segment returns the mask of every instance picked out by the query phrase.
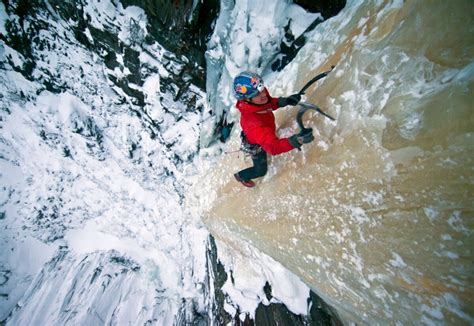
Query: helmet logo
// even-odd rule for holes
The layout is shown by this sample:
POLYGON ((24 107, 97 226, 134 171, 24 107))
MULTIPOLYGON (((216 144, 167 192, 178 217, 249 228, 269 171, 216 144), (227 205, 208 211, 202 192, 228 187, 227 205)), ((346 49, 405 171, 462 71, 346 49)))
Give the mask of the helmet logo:
POLYGON ((257 88, 259 79, 255 76, 252 76, 251 81, 251 85, 255 88, 257 88))
POLYGON ((247 92, 247 87, 243 85, 239 85, 241 84, 237 85, 235 89, 236 91, 237 92, 242 94, 246 94, 247 92))
POLYGON ((253 87, 260 92, 262 91, 264 87, 262 82, 260 78, 256 76, 252 76, 251 80, 250 82, 253 87))

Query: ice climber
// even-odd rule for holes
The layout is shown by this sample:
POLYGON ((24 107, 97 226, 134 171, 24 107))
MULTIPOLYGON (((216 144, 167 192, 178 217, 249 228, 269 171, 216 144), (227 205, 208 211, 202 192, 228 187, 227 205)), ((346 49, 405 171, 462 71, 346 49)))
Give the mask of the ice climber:
POLYGON ((253 162, 253 166, 245 169, 234 174, 235 179, 243 185, 247 187, 254 187, 255 183, 251 180, 263 176, 267 173, 267 154, 276 155, 287 152, 294 149, 298 149, 304 144, 313 141, 314 137, 311 128, 305 134, 295 134, 288 138, 283 138, 279 139, 276 135, 276 130, 275 119, 273 111, 288 105, 297 105, 301 98, 301 94, 294 94, 288 97, 283 97, 275 98, 271 97, 261 78, 258 74, 246 71, 241 73, 233 79, 233 91, 234 95, 237 99, 236 107, 241 113, 240 123, 242 130, 241 136, 243 148, 250 153, 253 162))

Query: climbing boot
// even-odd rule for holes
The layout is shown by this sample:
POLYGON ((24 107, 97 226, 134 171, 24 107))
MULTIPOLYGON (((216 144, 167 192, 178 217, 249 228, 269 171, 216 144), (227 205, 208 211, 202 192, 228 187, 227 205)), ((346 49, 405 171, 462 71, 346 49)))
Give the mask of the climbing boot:
POLYGON ((236 180, 246 187, 247 187, 251 188, 255 186, 255 183, 251 180, 244 180, 240 177, 238 173, 235 173, 234 176, 236 180))

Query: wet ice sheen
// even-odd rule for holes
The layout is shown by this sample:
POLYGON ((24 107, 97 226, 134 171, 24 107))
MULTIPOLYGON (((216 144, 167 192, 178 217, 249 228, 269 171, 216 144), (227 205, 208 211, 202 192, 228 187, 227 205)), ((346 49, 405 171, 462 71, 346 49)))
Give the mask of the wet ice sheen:
MULTIPOLYGON (((270 173, 257 182, 257 187, 251 190, 241 188, 231 179, 232 173, 250 164, 232 154, 224 156, 212 169, 206 190, 210 197, 206 225, 223 241, 250 242, 298 275, 346 318, 365 324, 408 323, 435 323, 458 324, 474 322, 472 251, 474 244, 472 167, 474 155, 472 144, 474 101, 472 65, 474 61, 473 5, 468 0, 452 3, 414 1, 413 2, 350 2, 340 15, 317 27, 294 61, 276 77, 272 76, 269 88, 274 95, 290 94, 298 90, 313 76, 335 64, 335 72, 308 90, 306 101, 316 103, 337 119, 335 125, 316 114, 306 118, 317 134, 317 142, 304 146, 304 152, 293 152, 270 158, 270 173), (292 199, 301 198, 296 205, 292 199)), ((288 108, 277 113, 277 120, 282 129, 297 129, 294 121, 295 109, 288 108)), ((237 147, 238 129, 228 147, 237 147)))

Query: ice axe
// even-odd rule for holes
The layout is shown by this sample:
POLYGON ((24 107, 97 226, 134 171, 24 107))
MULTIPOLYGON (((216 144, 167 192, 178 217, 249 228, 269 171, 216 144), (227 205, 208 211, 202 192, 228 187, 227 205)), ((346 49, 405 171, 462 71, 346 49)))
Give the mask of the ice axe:
MULTIPOLYGON (((313 104, 304 102, 297 103, 301 106, 297 114, 296 120, 301 130, 299 134, 303 134, 311 131, 311 128, 305 128, 302 121, 302 118, 305 112, 309 110, 314 110, 333 121, 336 120, 330 116, 323 111, 317 106, 313 104)), ((327 76, 336 66, 332 65, 330 70, 324 72, 319 74, 313 78, 307 83, 303 87, 298 94, 302 95, 310 86, 318 80, 323 78, 327 76)))
POLYGON ((301 130, 299 133, 300 135, 313 131, 311 130, 313 129, 304 127, 302 120, 304 113, 309 110, 314 110, 333 121, 335 121, 335 119, 323 111, 317 106, 313 104, 304 102, 300 102, 299 104, 300 108, 297 114, 296 119, 297 122, 301 130))
POLYGON ((298 94, 303 95, 308 88, 314 83, 318 80, 323 78, 327 76, 335 67, 336 66, 332 65, 330 70, 324 72, 319 74, 312 79, 307 83, 305 85, 299 92, 298 94))

